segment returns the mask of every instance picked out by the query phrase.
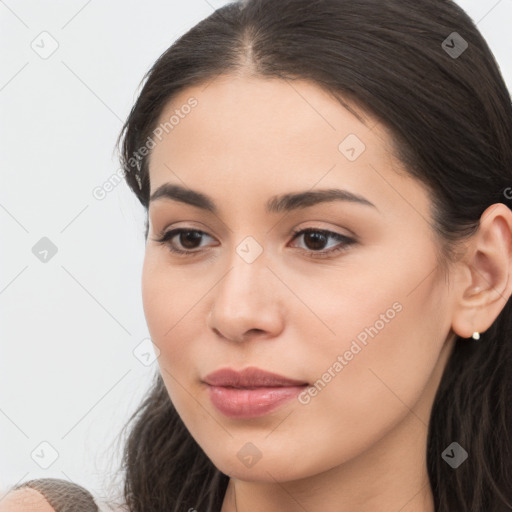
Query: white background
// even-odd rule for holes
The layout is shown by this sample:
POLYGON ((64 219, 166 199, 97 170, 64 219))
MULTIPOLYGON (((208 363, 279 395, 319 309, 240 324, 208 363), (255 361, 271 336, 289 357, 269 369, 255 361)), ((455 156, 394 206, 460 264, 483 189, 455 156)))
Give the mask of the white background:
MULTIPOLYGON (((0 491, 22 480, 44 477, 63 478, 78 482, 97 495, 103 495, 118 462, 118 453, 111 443, 148 388, 158 363, 144 366, 132 352, 148 335, 143 312, 140 285, 144 246, 144 211, 123 181, 101 201, 91 191, 104 183, 120 169, 114 149, 116 138, 139 90, 141 78, 161 53, 178 37, 226 1, 168 0, 102 2, 98 0, 34 1, 0 0, 0 43, 3 49, 0 70, 0 167, 2 177, 0 191, 0 491), (58 42, 58 50, 45 60, 30 47, 45 30, 58 42), (45 264, 35 257, 31 249, 44 236, 57 247, 57 253, 45 264), (39 444, 46 440, 59 454, 48 470, 34 462, 51 462, 51 449, 39 444)), ((512 20, 512 0, 459 0, 460 4, 475 21, 494 52, 508 86, 512 91, 512 39, 509 32, 512 20)))

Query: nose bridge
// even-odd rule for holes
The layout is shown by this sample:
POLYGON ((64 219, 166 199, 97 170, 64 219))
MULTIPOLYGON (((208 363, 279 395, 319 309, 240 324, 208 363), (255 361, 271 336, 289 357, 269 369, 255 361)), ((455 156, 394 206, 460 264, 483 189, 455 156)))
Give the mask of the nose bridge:
POLYGON ((215 301, 225 309, 232 311, 242 311, 247 308, 258 308, 260 304, 264 304, 267 300, 269 272, 266 266, 266 259, 261 255, 253 260, 249 259, 245 260, 244 257, 250 254, 252 250, 242 243, 240 243, 229 260, 229 269, 217 286, 217 291, 215 301), (242 256, 238 253, 242 251, 242 256))
POLYGON ((276 291, 272 285, 272 274, 266 266, 267 260, 263 252, 256 254, 255 240, 244 239, 235 249, 229 261, 229 268, 215 288, 210 315, 209 327, 214 328, 224 336, 231 339, 241 339, 247 331, 254 330, 271 332, 276 330, 279 326, 279 309, 276 298, 276 291))
MULTIPOLYGON (((239 295, 246 297, 248 291, 252 290, 260 294, 262 290, 258 290, 258 285, 263 280, 268 280, 269 271, 266 266, 268 262, 268 247, 264 251, 264 233, 259 233, 256 238, 250 234, 243 235, 239 237, 240 241, 232 246, 230 253, 226 257, 226 263, 229 267, 229 271, 219 284, 227 295, 235 296, 239 295)), ((243 228, 237 225, 233 228, 238 236, 243 232, 243 228)), ((248 232, 246 227, 244 232, 248 232)))

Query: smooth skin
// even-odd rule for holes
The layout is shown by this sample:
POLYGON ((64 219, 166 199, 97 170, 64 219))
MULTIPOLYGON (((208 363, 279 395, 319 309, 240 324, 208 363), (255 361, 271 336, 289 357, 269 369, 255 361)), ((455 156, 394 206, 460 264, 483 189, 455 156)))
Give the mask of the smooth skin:
POLYGON ((218 469, 231 476, 221 512, 262 512, 286 510, 290 512, 434 512, 434 504, 426 467, 426 444, 431 406, 456 335, 470 339, 473 331, 486 332, 510 298, 512 212, 501 202, 485 210, 479 231, 463 247, 462 257, 444 274, 436 260, 437 242, 431 224, 430 203, 425 186, 407 175, 392 153, 392 140, 383 126, 367 115, 362 122, 316 84, 301 80, 264 79, 245 74, 220 76, 204 85, 184 89, 168 104, 160 119, 164 123, 193 96, 199 103, 152 148, 149 163, 151 194, 164 183, 181 185, 209 196, 218 208, 217 215, 177 200, 159 199, 149 204, 149 229, 142 275, 143 307, 152 339, 160 352, 158 363, 169 395, 189 431, 218 469), (359 334, 377 323, 383 314, 388 320, 307 405, 293 399, 266 416, 248 420, 232 419, 220 414, 210 401, 203 378, 218 368, 254 366, 313 384, 350 348, 359 334), (264 207, 271 196, 339 187, 364 197, 376 206, 335 200, 291 212, 267 213, 264 207), (366 149, 351 162, 338 146, 351 133, 365 144, 366 149), (252 237, 264 251, 250 264, 236 250, 246 237, 252 237), (349 245, 330 235, 324 238, 302 234, 294 239, 293 230, 310 228, 325 230, 357 240, 349 245), (164 232, 177 228, 203 231, 203 235, 174 237, 167 245, 154 241, 164 232), (254 445, 262 458, 249 467, 236 454, 249 450, 246 443, 254 445), (320 259, 317 252, 339 247, 344 249, 320 259), (195 253, 183 255, 170 252, 169 246, 195 253))

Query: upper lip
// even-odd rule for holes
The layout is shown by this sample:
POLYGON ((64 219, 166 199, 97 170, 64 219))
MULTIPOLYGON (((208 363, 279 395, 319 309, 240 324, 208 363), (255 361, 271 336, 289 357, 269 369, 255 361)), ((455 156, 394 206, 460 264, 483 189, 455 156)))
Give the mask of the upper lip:
POLYGON ((223 368, 215 371, 207 375, 203 380, 209 385, 229 387, 272 387, 295 386, 299 386, 307 384, 307 382, 287 378, 283 376, 254 367, 248 367, 240 371, 237 371, 231 368, 223 368))

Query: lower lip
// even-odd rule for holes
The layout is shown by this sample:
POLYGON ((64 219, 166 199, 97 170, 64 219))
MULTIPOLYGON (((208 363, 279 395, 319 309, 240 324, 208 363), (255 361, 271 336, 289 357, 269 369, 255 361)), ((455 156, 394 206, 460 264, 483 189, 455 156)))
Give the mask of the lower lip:
POLYGON ((208 390, 210 398, 213 404, 220 412, 229 417, 235 418, 246 419, 258 417, 271 412, 289 400, 297 396, 307 386, 266 387, 268 388, 242 389, 208 385, 208 390))

